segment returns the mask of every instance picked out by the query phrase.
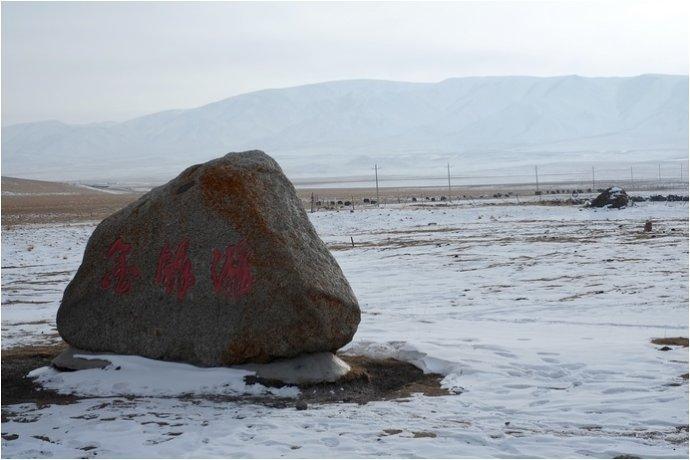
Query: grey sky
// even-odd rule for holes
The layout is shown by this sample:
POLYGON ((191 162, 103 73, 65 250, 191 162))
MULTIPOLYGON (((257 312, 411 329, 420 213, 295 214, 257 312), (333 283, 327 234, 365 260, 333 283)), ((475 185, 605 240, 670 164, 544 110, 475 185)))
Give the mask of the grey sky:
POLYGON ((633 75, 644 73, 688 74, 688 1, 623 1, 404 3, 44 3, 2 3, 2 125, 50 119, 72 122, 118 121, 161 110, 192 107, 253 90, 340 79, 367 78, 414 81, 437 81, 451 77, 475 75, 550 75, 577 74, 590 76, 633 75))

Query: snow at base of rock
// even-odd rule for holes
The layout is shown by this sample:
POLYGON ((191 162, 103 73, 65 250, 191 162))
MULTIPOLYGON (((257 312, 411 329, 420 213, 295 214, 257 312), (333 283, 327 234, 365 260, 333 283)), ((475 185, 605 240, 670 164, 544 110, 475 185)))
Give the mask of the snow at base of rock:
POLYGON ((149 397, 162 396, 169 397, 187 395, 201 396, 206 395, 256 396, 265 395, 293 398, 299 395, 298 387, 268 388, 259 384, 246 385, 244 378, 255 373, 247 370, 220 367, 210 368, 198 367, 183 363, 166 362, 135 356, 105 354, 103 355, 83 355, 84 358, 98 358, 108 360, 112 364, 103 369, 91 369, 72 372, 62 372, 50 367, 38 368, 29 374, 38 384, 62 394, 105 397, 128 396, 149 397))
POLYGON ((351 367, 345 362, 334 354, 329 352, 320 352, 316 353, 305 354, 292 358, 278 360, 262 364, 250 363, 234 366, 238 368, 256 372, 256 376, 263 379, 274 380, 289 384, 302 384, 328 382, 334 382, 343 377, 351 371, 351 367))

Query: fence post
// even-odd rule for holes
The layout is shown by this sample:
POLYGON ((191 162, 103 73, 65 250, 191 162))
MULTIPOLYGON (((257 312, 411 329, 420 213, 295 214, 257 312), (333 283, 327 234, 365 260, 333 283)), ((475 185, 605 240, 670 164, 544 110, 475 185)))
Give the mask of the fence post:
POLYGON ((380 200, 379 195, 379 191, 378 172, 378 167, 376 163, 375 166, 375 175, 376 187, 377 207, 379 207, 380 200))
POLYGON ((451 184, 450 167, 448 162, 447 164, 447 168, 448 188, 448 199, 450 203, 452 201, 451 192, 451 184))

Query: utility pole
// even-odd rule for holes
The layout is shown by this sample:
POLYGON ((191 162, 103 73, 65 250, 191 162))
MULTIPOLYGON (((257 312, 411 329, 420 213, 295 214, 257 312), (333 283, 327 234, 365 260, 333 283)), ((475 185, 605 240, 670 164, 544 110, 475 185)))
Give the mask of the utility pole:
POLYGON ((659 163, 658 168, 658 177, 660 183, 661 181, 661 166, 659 163))
POLYGON ((535 164, 534 168, 535 174, 536 192, 540 191, 539 190, 538 170, 538 168, 535 164))
POLYGON ((596 191, 595 182, 595 173, 594 166, 592 166, 592 191, 596 191))
POLYGON ((449 193, 448 200, 451 201, 452 201, 451 194, 451 184, 450 167, 448 162, 447 166, 447 170, 448 186, 448 195, 449 193))
POLYGON ((376 186, 377 208, 379 205, 380 200, 379 197, 379 191, 378 172, 378 167, 376 163, 375 166, 375 176, 376 186))

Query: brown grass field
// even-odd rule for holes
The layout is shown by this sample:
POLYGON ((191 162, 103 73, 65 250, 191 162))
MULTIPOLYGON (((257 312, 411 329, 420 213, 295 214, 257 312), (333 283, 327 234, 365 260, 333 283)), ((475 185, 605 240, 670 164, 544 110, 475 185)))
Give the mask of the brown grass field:
MULTIPOLYGON (((1 204, 2 224, 6 226, 37 223, 61 223, 87 221, 99 221, 139 198, 143 193, 109 193, 62 183, 2 177, 2 186, 3 194, 1 204)), ((331 201, 354 201, 356 206, 362 204, 364 199, 376 199, 376 188, 298 188, 297 192, 307 210, 311 208, 311 198, 313 193, 315 201, 321 201, 324 207, 331 201)), ((448 189, 441 187, 387 187, 378 189, 381 204, 408 201, 413 197, 422 200, 426 197, 435 197, 448 196, 448 189)), ((468 189, 452 188, 453 200, 465 195, 475 198, 491 195, 499 190, 504 193, 511 192, 510 188, 485 187, 468 189)), ((523 188, 519 193, 529 195, 523 188)))

